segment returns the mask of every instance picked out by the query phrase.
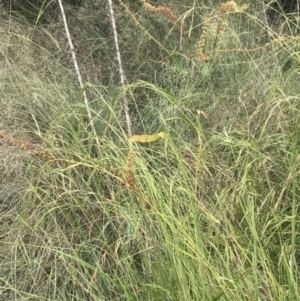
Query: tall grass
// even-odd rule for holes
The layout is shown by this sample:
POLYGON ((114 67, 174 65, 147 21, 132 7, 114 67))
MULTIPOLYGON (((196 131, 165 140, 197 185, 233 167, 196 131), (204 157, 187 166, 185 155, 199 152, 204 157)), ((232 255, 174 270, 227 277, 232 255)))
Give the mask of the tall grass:
MULTIPOLYGON (((13 147, 5 142, 1 143, 0 228, 0 300, 256 300, 300 300, 298 279, 299 275, 299 134, 299 67, 298 40, 292 33, 298 28, 292 16, 281 24, 283 32, 290 29, 289 38, 283 38, 251 7, 241 15, 228 13, 219 32, 216 49, 210 48, 215 27, 208 28, 212 33, 206 37, 206 54, 210 54, 210 61, 203 63, 196 57, 203 23, 193 24, 190 45, 184 44, 169 57, 180 34, 180 25, 170 23, 166 15, 154 15, 142 7, 140 12, 142 25, 149 28, 148 33, 137 27, 130 14, 120 6, 115 9, 125 17, 119 22, 128 27, 120 36, 122 47, 129 46, 123 57, 128 73, 126 92, 109 81, 99 82, 94 72, 97 65, 96 41, 92 40, 80 61, 90 81, 85 87, 91 102, 95 124, 101 143, 101 155, 96 157, 92 134, 88 130, 81 94, 72 75, 72 69, 66 67, 47 50, 25 33, 31 26, 13 18, 0 21, 5 32, 1 38, 1 113, 0 128, 19 140, 54 157, 38 157, 13 147), (134 134, 142 134, 163 131, 167 136, 163 139, 149 144, 129 143, 125 130, 123 111, 119 108, 125 92, 130 98, 130 109, 134 134), (264 38, 271 32, 275 37, 271 47, 251 51, 265 44, 264 38), (168 37, 164 42, 166 51, 148 39, 150 34, 159 41, 160 35, 168 37), (158 68, 151 62, 165 59, 158 68), (130 40, 131 32, 140 39, 130 40), (155 37, 155 26, 162 28, 155 37), (17 50, 10 53, 6 47, 17 50), (244 47, 244 51, 232 51, 244 47)), ((208 12, 216 19, 218 6, 211 3, 205 10, 200 0, 193 7, 170 6, 176 15, 197 21, 198 14, 208 19, 208 12)), ((86 23, 86 34, 93 36, 94 22, 89 31, 86 23)), ((43 29, 36 26, 36 37, 42 36, 43 29)), ((110 43, 101 36, 105 51, 110 43)), ((111 50, 107 48, 106 57, 111 56, 111 50)))

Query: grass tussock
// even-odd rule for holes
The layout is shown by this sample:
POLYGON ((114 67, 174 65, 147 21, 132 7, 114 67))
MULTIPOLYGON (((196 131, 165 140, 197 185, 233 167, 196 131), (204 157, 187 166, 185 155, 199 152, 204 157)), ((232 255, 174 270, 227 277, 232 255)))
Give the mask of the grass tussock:
POLYGON ((2 15, 0 43, 1 134, 0 199, 0 300, 229 300, 247 300, 279 301, 300 299, 299 286, 300 231, 299 226, 300 161, 299 148, 299 58, 296 15, 281 15, 282 23, 273 27, 261 10, 251 5, 242 11, 222 10, 210 0, 205 7, 200 0, 193 5, 167 1, 163 6, 177 18, 169 20, 156 6, 144 1, 139 5, 115 5, 122 58, 127 79, 126 87, 121 89, 116 81, 113 49, 107 29, 97 30, 95 19, 98 11, 88 1, 78 9, 66 6, 73 35, 78 43, 78 57, 102 151, 97 157, 93 136, 87 121, 82 95, 67 57, 49 49, 63 47, 58 23, 52 28, 47 26, 47 19, 34 24, 15 15, 2 15), (165 138, 151 143, 130 142, 125 131, 125 121, 121 102, 125 94, 130 99, 129 108, 134 134, 166 133, 165 138), (46 29, 49 40, 42 44, 46 29), (184 23, 188 33, 180 32, 184 23), (204 63, 199 53, 207 58, 204 63), (103 55, 108 60, 98 60, 103 55))

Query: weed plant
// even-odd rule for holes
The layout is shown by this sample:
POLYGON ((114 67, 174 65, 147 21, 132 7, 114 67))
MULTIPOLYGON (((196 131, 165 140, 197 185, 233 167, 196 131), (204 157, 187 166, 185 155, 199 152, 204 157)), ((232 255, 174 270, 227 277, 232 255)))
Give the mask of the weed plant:
POLYGON ((186 1, 164 1, 163 5, 171 10, 187 26, 186 30, 160 11, 149 11, 143 4, 119 3, 116 8, 123 59, 128 82, 124 91, 116 82, 113 48, 107 29, 97 28, 97 13, 104 15, 104 9, 89 7, 88 2, 80 8, 67 7, 71 31, 76 38, 78 54, 101 146, 101 153, 97 154, 85 114, 81 92, 77 85, 73 69, 64 53, 59 26, 32 25, 15 16, 3 15, 1 20, 0 67, 1 110, 0 130, 27 145, 28 151, 21 150, 11 139, 1 139, 0 204, 0 300, 205 300, 218 301, 256 300, 271 301, 300 300, 299 283, 300 236, 299 221, 299 128, 300 124, 299 103, 299 40, 295 33, 299 28, 294 14, 289 18, 282 14, 283 21, 279 30, 268 23, 262 11, 251 5, 241 13, 226 10, 220 20, 220 3, 196 1, 192 5, 186 1), (121 101, 125 93, 130 100, 130 111, 134 134, 165 132, 166 138, 152 143, 130 143, 125 130, 121 101), (204 55, 209 59, 205 62, 197 55, 201 37, 204 55), (50 47, 63 49, 60 55, 50 47), (41 39, 47 34, 47 42, 41 39))

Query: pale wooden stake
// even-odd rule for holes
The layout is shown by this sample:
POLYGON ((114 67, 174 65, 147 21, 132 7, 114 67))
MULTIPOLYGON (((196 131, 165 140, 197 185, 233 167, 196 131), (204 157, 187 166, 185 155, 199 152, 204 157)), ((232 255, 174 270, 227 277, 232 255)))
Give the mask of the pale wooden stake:
MULTIPOLYGON (((118 37, 117 33, 116 24, 113 7, 112 2, 111 0, 108 0, 108 5, 112 28, 113 30, 114 40, 116 51, 117 56, 118 66, 120 77, 120 82, 122 87, 125 88, 125 81, 124 70, 123 70, 121 57, 119 45, 118 41, 118 37)), ((131 122, 128 105, 128 100, 126 96, 126 94, 123 99, 125 115, 126 120, 127 132, 128 136, 130 137, 132 136, 131 123, 131 122)))
MULTIPOLYGON (((69 46, 75 70, 81 90, 82 89, 84 88, 81 75, 76 58, 76 56, 75 52, 70 33, 68 27, 66 18, 61 0, 58 0, 62 16, 66 34, 68 41, 69 46)), ((83 89, 83 94, 84 102, 88 118, 89 124, 92 130, 93 134, 95 138, 97 150, 98 150, 99 154, 101 149, 99 140, 94 124, 92 115, 91 110, 89 106, 89 103, 86 92, 83 89)))

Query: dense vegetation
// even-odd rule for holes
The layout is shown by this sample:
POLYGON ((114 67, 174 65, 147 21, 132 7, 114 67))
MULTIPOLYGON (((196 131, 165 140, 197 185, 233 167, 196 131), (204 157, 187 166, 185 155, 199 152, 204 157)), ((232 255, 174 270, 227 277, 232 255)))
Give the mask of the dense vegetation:
POLYGON ((64 9, 83 82, 81 87, 78 81, 58 1, 7 1, 0 5, 0 137, 0 300, 87 300, 178 300, 267 301, 300 300, 299 283, 300 238, 299 217, 300 179, 299 128, 300 124, 299 79, 300 70, 299 3, 266 1, 174 0, 150 1, 114 0, 113 5, 120 53, 125 79, 124 84, 120 84, 120 68, 108 4, 103 0, 64 1, 64 9), (157 133, 165 134, 150 142, 135 141, 157 133), (87 112, 86 97, 92 117, 92 124, 87 112), (131 125, 126 117, 127 109, 131 125))

